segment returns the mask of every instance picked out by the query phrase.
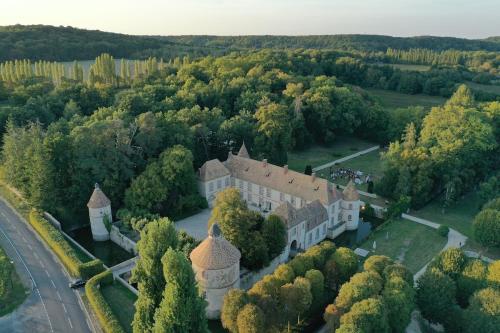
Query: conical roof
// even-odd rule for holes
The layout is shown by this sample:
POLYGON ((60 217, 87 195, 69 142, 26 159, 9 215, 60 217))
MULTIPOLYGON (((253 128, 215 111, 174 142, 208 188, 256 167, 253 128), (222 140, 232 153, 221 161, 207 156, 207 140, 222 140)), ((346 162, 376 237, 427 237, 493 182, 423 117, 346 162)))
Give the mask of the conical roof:
POLYGON ((238 155, 239 157, 250 158, 249 154, 244 142, 243 142, 238 153, 238 155))
POLYGON ((99 183, 95 183, 95 188, 87 204, 88 208, 98 209, 110 206, 111 202, 108 198, 100 188, 98 184, 99 183))
POLYGON ((223 237, 220 229, 217 223, 215 223, 209 228, 208 237, 197 246, 190 254, 190 258, 193 264, 201 268, 208 270, 217 270, 227 268, 239 262, 241 255, 240 251, 223 237))
POLYGON ((343 196, 344 200, 349 201, 355 201, 359 200, 359 194, 354 184, 351 179, 347 185, 344 190, 343 192, 343 196))

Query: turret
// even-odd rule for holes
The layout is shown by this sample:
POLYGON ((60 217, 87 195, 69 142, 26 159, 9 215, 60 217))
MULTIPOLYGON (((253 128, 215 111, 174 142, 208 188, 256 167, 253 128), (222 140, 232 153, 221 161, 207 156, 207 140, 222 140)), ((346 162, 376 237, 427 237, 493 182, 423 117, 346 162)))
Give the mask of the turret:
POLYGON ((111 202, 110 201, 100 188, 96 182, 94 190, 91 196, 87 205, 89 212, 89 216, 92 234, 94 241, 104 241, 109 240, 109 233, 108 228, 110 227, 112 220, 111 202))
POLYGON ((346 230, 354 230, 358 228, 360 208, 361 203, 359 199, 359 194, 353 182, 349 181, 343 192, 343 198, 341 206, 342 210, 342 221, 346 222, 346 230))

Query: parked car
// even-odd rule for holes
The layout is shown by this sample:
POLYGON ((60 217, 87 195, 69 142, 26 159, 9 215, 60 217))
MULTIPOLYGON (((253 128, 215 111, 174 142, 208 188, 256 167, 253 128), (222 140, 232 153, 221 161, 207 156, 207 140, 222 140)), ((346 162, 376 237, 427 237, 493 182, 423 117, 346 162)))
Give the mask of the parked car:
POLYGON ((81 279, 77 279, 79 280, 75 280, 69 283, 69 287, 72 289, 77 289, 84 286, 86 283, 86 281, 81 279))

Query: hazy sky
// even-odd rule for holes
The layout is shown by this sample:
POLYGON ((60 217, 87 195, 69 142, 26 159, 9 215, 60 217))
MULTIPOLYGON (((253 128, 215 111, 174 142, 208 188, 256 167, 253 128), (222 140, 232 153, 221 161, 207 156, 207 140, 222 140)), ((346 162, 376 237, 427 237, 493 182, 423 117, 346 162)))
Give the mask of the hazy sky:
POLYGON ((193 34, 236 35, 253 34, 280 34, 295 35, 356 33, 383 34, 399 36, 431 35, 479 38, 496 35, 500 35, 500 0, 177 0, 77 0, 0 0, 0 25, 30 24, 70 25, 75 27, 133 34, 168 35, 193 34))

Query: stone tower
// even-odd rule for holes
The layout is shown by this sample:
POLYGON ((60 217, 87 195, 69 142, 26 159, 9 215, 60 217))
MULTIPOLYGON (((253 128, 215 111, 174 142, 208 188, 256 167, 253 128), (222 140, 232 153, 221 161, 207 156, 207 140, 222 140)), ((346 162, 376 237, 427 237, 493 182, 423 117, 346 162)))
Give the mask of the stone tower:
POLYGON ((100 188, 96 182, 95 188, 91 196, 87 205, 89 211, 89 215, 93 239, 96 241, 104 241, 109 240, 109 232, 105 224, 104 220, 106 219, 110 224, 112 222, 112 218, 111 203, 110 201, 100 188))
POLYGON ((341 204, 342 212, 342 221, 346 221, 346 230, 354 230, 358 228, 360 208, 361 203, 359 199, 359 194, 354 184, 351 179, 344 190, 343 193, 343 199, 341 204))
POLYGON ((239 267, 241 255, 238 249, 223 237, 219 226, 215 223, 210 227, 207 238, 203 241, 191 252, 190 257, 197 282, 203 291, 204 297, 208 303, 206 310, 206 315, 208 319, 219 319, 224 296, 231 288, 239 288, 240 277, 239 274, 239 267))

